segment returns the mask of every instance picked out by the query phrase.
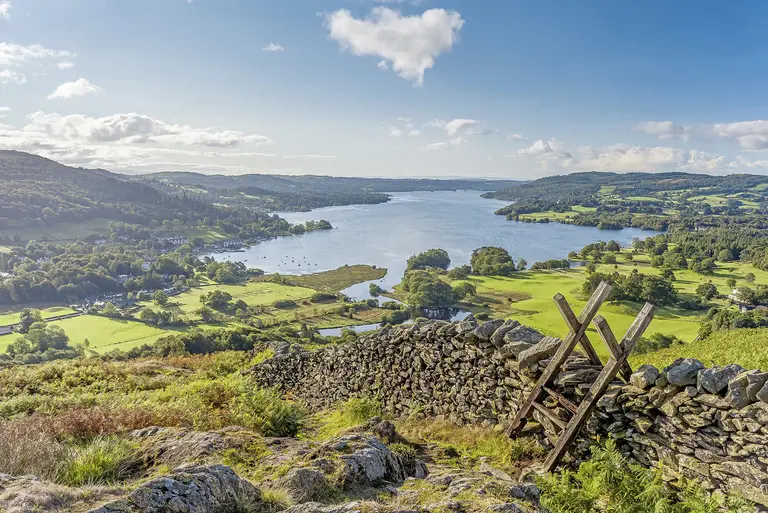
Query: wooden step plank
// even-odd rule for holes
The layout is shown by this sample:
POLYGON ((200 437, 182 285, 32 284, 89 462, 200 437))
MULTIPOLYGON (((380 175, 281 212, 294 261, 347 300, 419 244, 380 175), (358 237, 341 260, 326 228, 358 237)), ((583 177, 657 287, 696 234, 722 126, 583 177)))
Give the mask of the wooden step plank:
POLYGON ((560 404, 573 413, 576 413, 579 407, 574 403, 561 394, 545 386, 544 389, 548 394, 556 399, 560 404))
POLYGON ((596 315, 600 307, 610 293, 611 287, 608 283, 602 282, 590 298, 587 304, 578 319, 579 325, 578 329, 570 331, 566 339, 562 342, 550 364, 546 367, 531 393, 518 411, 515 417, 506 430, 507 436, 513 436, 525 423, 525 419, 529 414, 533 404, 539 398, 544 386, 548 384, 559 370, 576 345, 581 339, 589 324, 596 315))
POLYGON ((554 413, 553 411, 538 402, 534 402, 533 407, 559 428, 560 432, 567 427, 567 422, 554 413))
POLYGON ((652 320, 655 312, 655 307, 647 302, 627 332, 620 346, 619 360, 611 357, 603 370, 579 406, 578 410, 565 429, 559 434, 557 443, 546 459, 543 468, 543 472, 551 472, 557 465, 577 435, 582 425, 588 418, 596 406, 599 399, 605 392, 608 386, 620 369, 628 356, 652 320))

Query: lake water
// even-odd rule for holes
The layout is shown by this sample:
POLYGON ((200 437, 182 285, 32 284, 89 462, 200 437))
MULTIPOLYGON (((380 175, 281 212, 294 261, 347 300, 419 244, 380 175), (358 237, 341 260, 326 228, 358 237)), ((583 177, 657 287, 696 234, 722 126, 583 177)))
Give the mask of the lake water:
MULTIPOLYGON (((388 274, 377 282, 383 289, 389 289, 400 282, 409 256, 431 248, 443 248, 450 254, 452 266, 467 264, 474 249, 484 246, 499 246, 507 249, 514 259, 523 258, 531 265, 537 261, 566 258, 570 251, 578 250, 587 244, 602 240, 615 240, 623 245, 629 244, 635 237, 644 238, 655 233, 632 228, 615 231, 605 231, 590 227, 580 227, 555 223, 538 224, 509 221, 492 213, 509 202, 481 198, 478 191, 457 191, 453 192, 418 192, 393 194, 392 202, 375 205, 358 205, 324 208, 304 213, 280 213, 282 217, 293 223, 324 219, 334 226, 333 230, 308 233, 300 236, 278 238, 255 245, 245 251, 212 255, 216 258, 245 262, 247 266, 263 269, 266 273, 303 274, 335 269, 346 264, 368 264, 388 268, 388 274)), ((343 292, 355 299, 369 298, 368 282, 351 287, 343 292)))

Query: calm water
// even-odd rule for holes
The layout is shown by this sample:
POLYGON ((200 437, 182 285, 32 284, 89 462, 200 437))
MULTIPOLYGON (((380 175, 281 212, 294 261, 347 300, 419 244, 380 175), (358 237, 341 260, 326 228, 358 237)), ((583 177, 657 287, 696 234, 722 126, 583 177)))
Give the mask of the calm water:
MULTIPOLYGON (((568 253, 595 241, 612 239, 627 245, 636 237, 643 238, 654 233, 637 229, 626 229, 618 231, 603 231, 590 227, 579 227, 554 223, 538 224, 512 222, 492 213, 509 202, 483 199, 477 191, 419 192, 394 194, 392 202, 376 205, 360 205, 322 208, 306 213, 284 213, 280 215, 292 223, 323 219, 328 220, 334 226, 334 230, 309 233, 301 236, 279 238, 259 244, 245 251, 212 255, 218 259, 228 259, 245 262, 248 266, 262 269, 267 273, 302 274, 335 269, 346 264, 368 264, 388 268, 387 276, 377 282, 386 290, 400 282, 407 258, 414 254, 432 248, 443 248, 450 254, 452 266, 469 263, 471 252, 480 246, 498 246, 506 248, 514 259, 524 258, 530 265, 537 261, 566 257, 568 253)), ((345 291, 351 298, 368 298, 368 283, 356 285, 345 291)))

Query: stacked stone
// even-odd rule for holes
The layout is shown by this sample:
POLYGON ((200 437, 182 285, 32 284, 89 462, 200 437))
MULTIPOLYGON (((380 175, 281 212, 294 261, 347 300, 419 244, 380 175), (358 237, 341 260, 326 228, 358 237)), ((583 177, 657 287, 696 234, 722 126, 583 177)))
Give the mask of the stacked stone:
MULTIPOLYGON (((490 424, 507 423, 525 399, 561 342, 511 320, 496 320, 480 325, 472 318, 459 322, 430 321, 387 329, 345 345, 329 347, 312 353, 294 348, 250 370, 259 386, 280 386, 316 408, 327 408, 353 397, 377 398, 389 413, 395 416, 413 414, 464 423, 490 424)), ((601 399, 572 452, 577 458, 588 454, 589 441, 609 435, 619 440, 620 450, 634 461, 651 468, 661 463, 669 479, 682 475, 704 481, 711 489, 733 490, 755 502, 768 506, 768 372, 747 371, 736 365, 706 369, 699 360, 681 359, 661 371, 651 366, 642 366, 633 374, 629 384, 615 382, 601 399)), ((598 374, 583 356, 574 353, 551 386, 577 405, 598 374)), ((551 421, 536 412, 532 413, 550 437, 558 431, 551 421)), ((550 398, 545 404, 566 422, 570 415, 550 398)))
MULTIPOLYGON (((479 423, 488 425, 509 421, 561 342, 513 321, 490 321, 480 326, 473 317, 460 322, 428 321, 383 330, 376 334, 365 336, 352 343, 311 352, 301 350, 283 351, 280 355, 257 366, 250 371, 261 386, 277 386, 301 398, 314 408, 327 408, 353 397, 376 397, 388 412, 396 416, 409 414, 448 419, 457 423, 479 423)), ((594 380, 595 372, 585 374, 577 372, 565 373, 555 385, 559 391, 575 400, 584 389, 585 381, 594 380)), ((586 361, 578 356, 571 360, 578 363, 586 361)))
POLYGON ((598 414, 607 419, 606 430, 622 441, 625 453, 641 464, 650 467, 662 462, 667 477, 671 480, 681 475, 701 481, 713 489, 730 490, 760 504, 768 504, 768 372, 748 371, 737 365, 707 368, 697 359, 678 359, 661 371, 650 365, 641 366, 632 376, 629 385, 612 387, 600 401, 598 414))

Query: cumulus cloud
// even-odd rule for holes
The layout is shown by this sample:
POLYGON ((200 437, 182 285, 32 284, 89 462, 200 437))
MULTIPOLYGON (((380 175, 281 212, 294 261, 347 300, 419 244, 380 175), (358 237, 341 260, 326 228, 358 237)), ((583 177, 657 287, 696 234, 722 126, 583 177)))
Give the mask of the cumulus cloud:
POLYGON ((561 142, 554 138, 547 141, 543 140, 537 140, 530 145, 517 151, 518 156, 523 156, 536 157, 549 154, 562 154, 567 156, 565 150, 565 145, 561 142))
POLYGON ((53 60, 70 59, 76 56, 74 53, 67 51, 50 49, 38 44, 30 45, 21 45, 13 43, 4 42, 0 42, 0 83, 6 84, 12 82, 19 84, 25 83, 28 79, 22 69, 28 66, 39 65, 53 60))
POLYGON ((425 71, 433 67, 438 56, 452 48, 465 22, 458 12, 441 9, 431 9, 420 15, 404 16, 398 11, 385 7, 375 7, 369 17, 357 20, 348 9, 341 9, 326 15, 326 24, 331 38, 339 43, 342 48, 357 56, 376 56, 391 64, 391 68, 402 78, 413 81, 419 85, 423 85, 425 71))
POLYGON ((10 10, 12 6, 12 5, 10 1, 2 1, 4 2, 0 2, 0 18, 7 20, 10 18, 10 10))
POLYGON ((108 143, 119 142, 133 144, 151 143, 233 148, 247 143, 260 144, 272 142, 268 137, 229 130, 219 130, 208 128, 196 128, 186 125, 171 124, 135 113, 117 114, 97 118, 79 114, 67 115, 37 112, 28 116, 30 122, 24 129, 28 132, 42 133, 58 139, 91 143, 108 143))
POLYGON ((74 63, 71 61, 61 61, 63 62, 58 62, 57 65, 58 69, 63 70, 70 69, 74 67, 74 63))
POLYGON ((401 136, 403 132, 397 127, 393 125, 389 125, 388 130, 388 135, 392 136, 393 137, 399 137, 401 136))
POLYGON ((193 127, 168 123, 138 114, 117 114, 100 118, 77 115, 48 114, 37 112, 27 116, 27 124, 19 127, 0 124, 0 148, 31 152, 71 165, 133 171, 155 171, 192 170, 206 172, 241 173, 249 169, 245 165, 248 161, 276 158, 277 154, 252 151, 245 145, 271 142, 267 137, 243 133, 238 131, 193 127))
POLYGON ((752 120, 724 123, 689 125, 682 125, 667 121, 648 121, 636 126, 637 130, 653 135, 662 139, 675 139, 688 140, 693 137, 702 140, 719 139, 736 142, 742 148, 748 150, 763 150, 768 149, 768 120, 752 120))
POLYGON ((693 134, 695 128, 676 124, 671 121, 648 121, 639 124, 634 127, 634 129, 662 139, 675 139, 688 140, 693 134))
POLYGON ((729 162, 727 158, 723 155, 713 154, 694 150, 690 150, 688 158, 684 164, 680 165, 678 169, 686 171, 702 173, 709 173, 726 170, 739 166, 734 162, 729 162))
POLYGON ((284 52, 285 48, 281 45, 273 43, 270 43, 270 44, 264 47, 261 51, 266 52, 284 52))
POLYGON ((98 93, 102 91, 100 87, 83 78, 80 78, 73 82, 67 82, 58 86, 54 92, 47 97, 47 99, 70 99, 74 97, 79 97, 94 93, 98 93))

